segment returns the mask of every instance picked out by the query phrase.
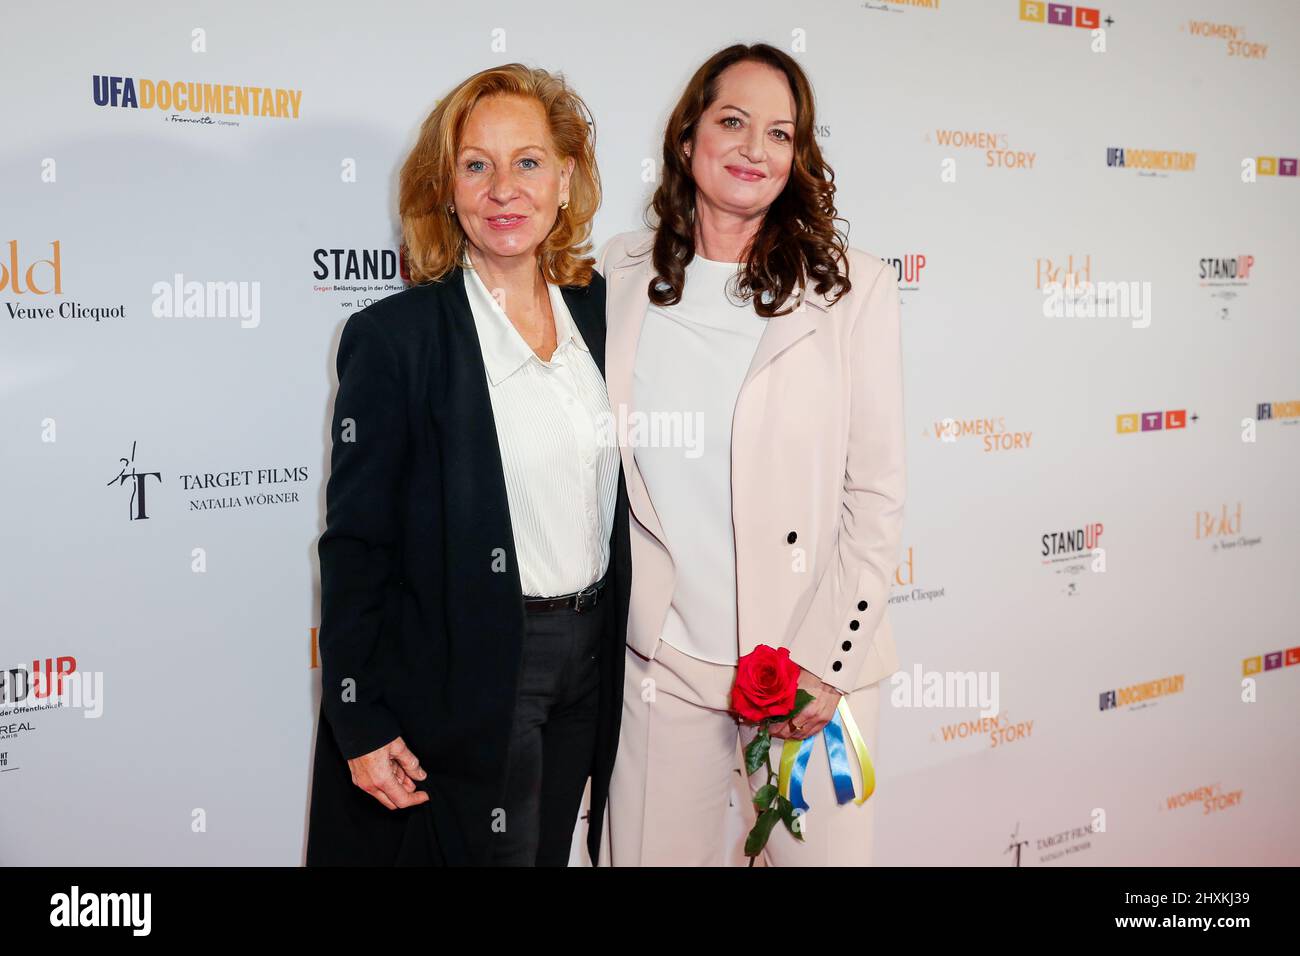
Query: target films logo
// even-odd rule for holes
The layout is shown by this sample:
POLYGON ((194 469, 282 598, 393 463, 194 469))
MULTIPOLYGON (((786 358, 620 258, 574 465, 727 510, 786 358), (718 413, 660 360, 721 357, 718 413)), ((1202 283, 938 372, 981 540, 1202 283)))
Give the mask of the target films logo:
POLYGON ((208 125, 239 126, 239 122, 228 119, 217 120, 212 117, 253 117, 292 120, 300 119, 302 90, 232 84, 95 74, 92 78, 92 102, 97 106, 110 109, 155 110, 166 113, 168 122, 208 125))
POLYGON ((1086 851, 1092 847, 1091 835, 1102 832, 1103 811, 1097 810, 1093 814, 1093 820, 1086 825, 1073 827, 1031 840, 1021 837, 1019 822, 1011 833, 1009 845, 1004 849, 1003 855, 1011 855, 1013 868, 1024 865, 1027 847, 1033 846, 1038 855, 1037 863, 1049 863, 1069 855, 1086 851))
POLYGON ((137 469, 135 464, 136 442, 132 441, 129 457, 119 458, 119 470, 117 476, 107 482, 108 486, 130 487, 130 494, 128 504, 128 519, 132 521, 148 519, 147 498, 147 479, 152 478, 161 483, 161 474, 157 472, 144 472, 137 469))
MULTIPOLYGON (((297 466, 251 468, 197 472, 183 471, 179 473, 180 490, 184 492, 215 492, 215 494, 187 497, 187 512, 216 511, 257 508, 265 506, 302 503, 301 492, 281 486, 305 483, 310 478, 308 466, 297 466)), ((148 493, 150 479, 161 485, 161 472, 140 470, 136 464, 136 443, 132 442, 129 456, 118 458, 118 474, 108 482, 108 487, 129 488, 128 517, 130 521, 145 520, 151 517, 148 493)))

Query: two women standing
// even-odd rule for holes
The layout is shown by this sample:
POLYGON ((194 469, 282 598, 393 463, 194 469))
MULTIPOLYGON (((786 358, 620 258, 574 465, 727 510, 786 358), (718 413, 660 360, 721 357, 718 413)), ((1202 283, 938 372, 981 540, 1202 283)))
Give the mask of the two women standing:
MULTIPOLYGON (((609 830, 598 858, 615 865, 724 863, 733 854, 720 837, 739 747, 753 734, 727 710, 738 657, 760 644, 787 648, 814 702, 773 737, 803 739, 822 732, 844 697, 874 754, 881 680, 898 664, 885 605, 899 550, 904 481, 899 302, 892 267, 847 245, 835 228, 832 175, 814 139, 813 91, 788 55, 764 44, 726 48, 698 69, 669 120, 653 230, 617 236, 601 252, 598 276, 582 256, 599 192, 587 128, 557 135, 557 112, 523 86, 479 87, 486 75, 538 76, 516 65, 478 74, 441 103, 422 133, 440 149, 408 163, 403 178, 403 231, 412 250, 427 228, 445 237, 446 253, 420 272, 430 280, 350 318, 342 342, 326 532, 321 538, 323 704, 307 862, 562 863, 587 774, 593 787, 587 849, 597 859, 607 789, 609 830), (696 415, 704 444, 694 449, 621 445, 621 468, 594 437, 600 417, 638 412, 696 415), (349 412, 367 416, 377 448, 339 447, 349 412), (479 566, 492 540, 509 559, 500 573, 479 566), (353 674, 366 679, 351 702, 330 697, 353 674), (586 353, 608 381, 608 405, 592 386, 586 353), (455 194, 458 213, 441 229, 439 206, 455 194), (491 308, 482 273, 506 293, 491 308)), ((869 863, 872 803, 836 805, 824 754, 814 749, 803 790, 812 809, 801 841, 775 833, 766 851, 769 863, 869 863)))

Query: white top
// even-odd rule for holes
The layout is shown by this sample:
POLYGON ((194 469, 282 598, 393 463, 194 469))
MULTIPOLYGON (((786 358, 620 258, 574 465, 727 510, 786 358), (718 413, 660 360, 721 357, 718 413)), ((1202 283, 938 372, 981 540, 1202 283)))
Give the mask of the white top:
POLYGON ((636 350, 632 403, 636 413, 684 415, 680 427, 645 428, 647 436, 681 436, 671 447, 642 442, 633 451, 676 568, 674 592, 661 639, 692 657, 731 666, 738 661, 737 594, 731 488, 731 430, 737 397, 767 321, 753 311, 752 301, 740 304, 725 294, 729 281, 739 270, 739 264, 708 261, 696 255, 688 265, 681 303, 666 308, 650 303, 636 350))
POLYGON ((557 346, 549 362, 542 361, 522 338, 474 269, 465 265, 464 282, 482 352, 501 455, 523 595, 545 597, 570 594, 600 580, 607 568, 619 465, 618 446, 602 440, 598 426, 611 415, 604 380, 570 314, 559 287, 547 282, 556 329, 557 346))

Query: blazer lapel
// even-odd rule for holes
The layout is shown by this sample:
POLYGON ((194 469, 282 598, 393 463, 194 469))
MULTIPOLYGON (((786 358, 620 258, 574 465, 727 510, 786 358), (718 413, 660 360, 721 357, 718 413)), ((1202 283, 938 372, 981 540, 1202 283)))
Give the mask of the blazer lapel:
POLYGON ((444 570, 449 586, 463 588, 465 593, 481 593, 485 580, 493 587, 494 600, 483 605, 478 612, 498 617, 501 630, 486 626, 484 620, 471 624, 485 634, 521 634, 524 622, 523 598, 500 450, 484 361, 464 283, 463 270, 458 266, 432 288, 438 305, 428 319, 437 324, 432 336, 440 340, 438 367, 429 369, 428 403, 442 466, 446 540, 465 550, 466 560, 449 560, 444 570), (505 558, 499 573, 482 575, 484 566, 497 570, 497 558, 505 558))
POLYGON ((764 367, 801 338, 816 331, 819 319, 829 306, 825 297, 811 290, 800 305, 801 290, 797 289, 786 299, 786 305, 794 305, 794 311, 768 319, 741 387, 742 396, 747 385, 764 367))
MULTIPOLYGON (((607 323, 607 359, 606 380, 614 421, 622 428, 635 411, 632 404, 633 376, 637 346, 649 305, 647 289, 654 272, 652 258, 647 255, 638 259, 630 259, 609 269, 606 279, 607 315, 615 318, 607 323)), ((629 505, 638 522, 667 548, 665 532, 650 500, 635 460, 634 450, 620 439, 619 445, 628 492, 629 505)))
MULTIPOLYGON (((632 411, 633 373, 637 346, 649 305, 647 289, 656 272, 649 254, 613 265, 606 277, 607 315, 617 317, 608 323, 608 363, 606 378, 612 408, 616 421, 623 422, 632 411)), ((736 400, 741 400, 750 381, 783 352, 805 336, 815 332, 819 319, 831 305, 826 298, 813 290, 796 289, 785 302, 796 307, 794 311, 768 320, 736 400)), ((666 546, 665 533, 651 502, 636 464, 633 450, 620 443, 631 508, 640 523, 666 546)))
POLYGON ((606 335, 604 315, 597 308, 589 287, 563 286, 561 292, 568 309, 602 376, 605 374, 606 335))

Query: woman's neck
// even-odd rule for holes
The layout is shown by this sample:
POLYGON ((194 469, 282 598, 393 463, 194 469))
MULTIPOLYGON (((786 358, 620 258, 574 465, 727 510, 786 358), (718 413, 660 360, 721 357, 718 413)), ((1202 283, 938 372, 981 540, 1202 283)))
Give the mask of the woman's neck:
POLYGON ((696 200, 695 251, 704 258, 720 262, 740 262, 761 225, 764 213, 747 216, 720 210, 710 204, 697 192, 696 200))
POLYGON ((488 290, 501 289, 505 296, 505 300, 531 304, 539 299, 545 292, 545 281, 535 255, 525 254, 503 258, 487 255, 471 245, 468 250, 468 256, 473 267, 479 274, 488 290))

